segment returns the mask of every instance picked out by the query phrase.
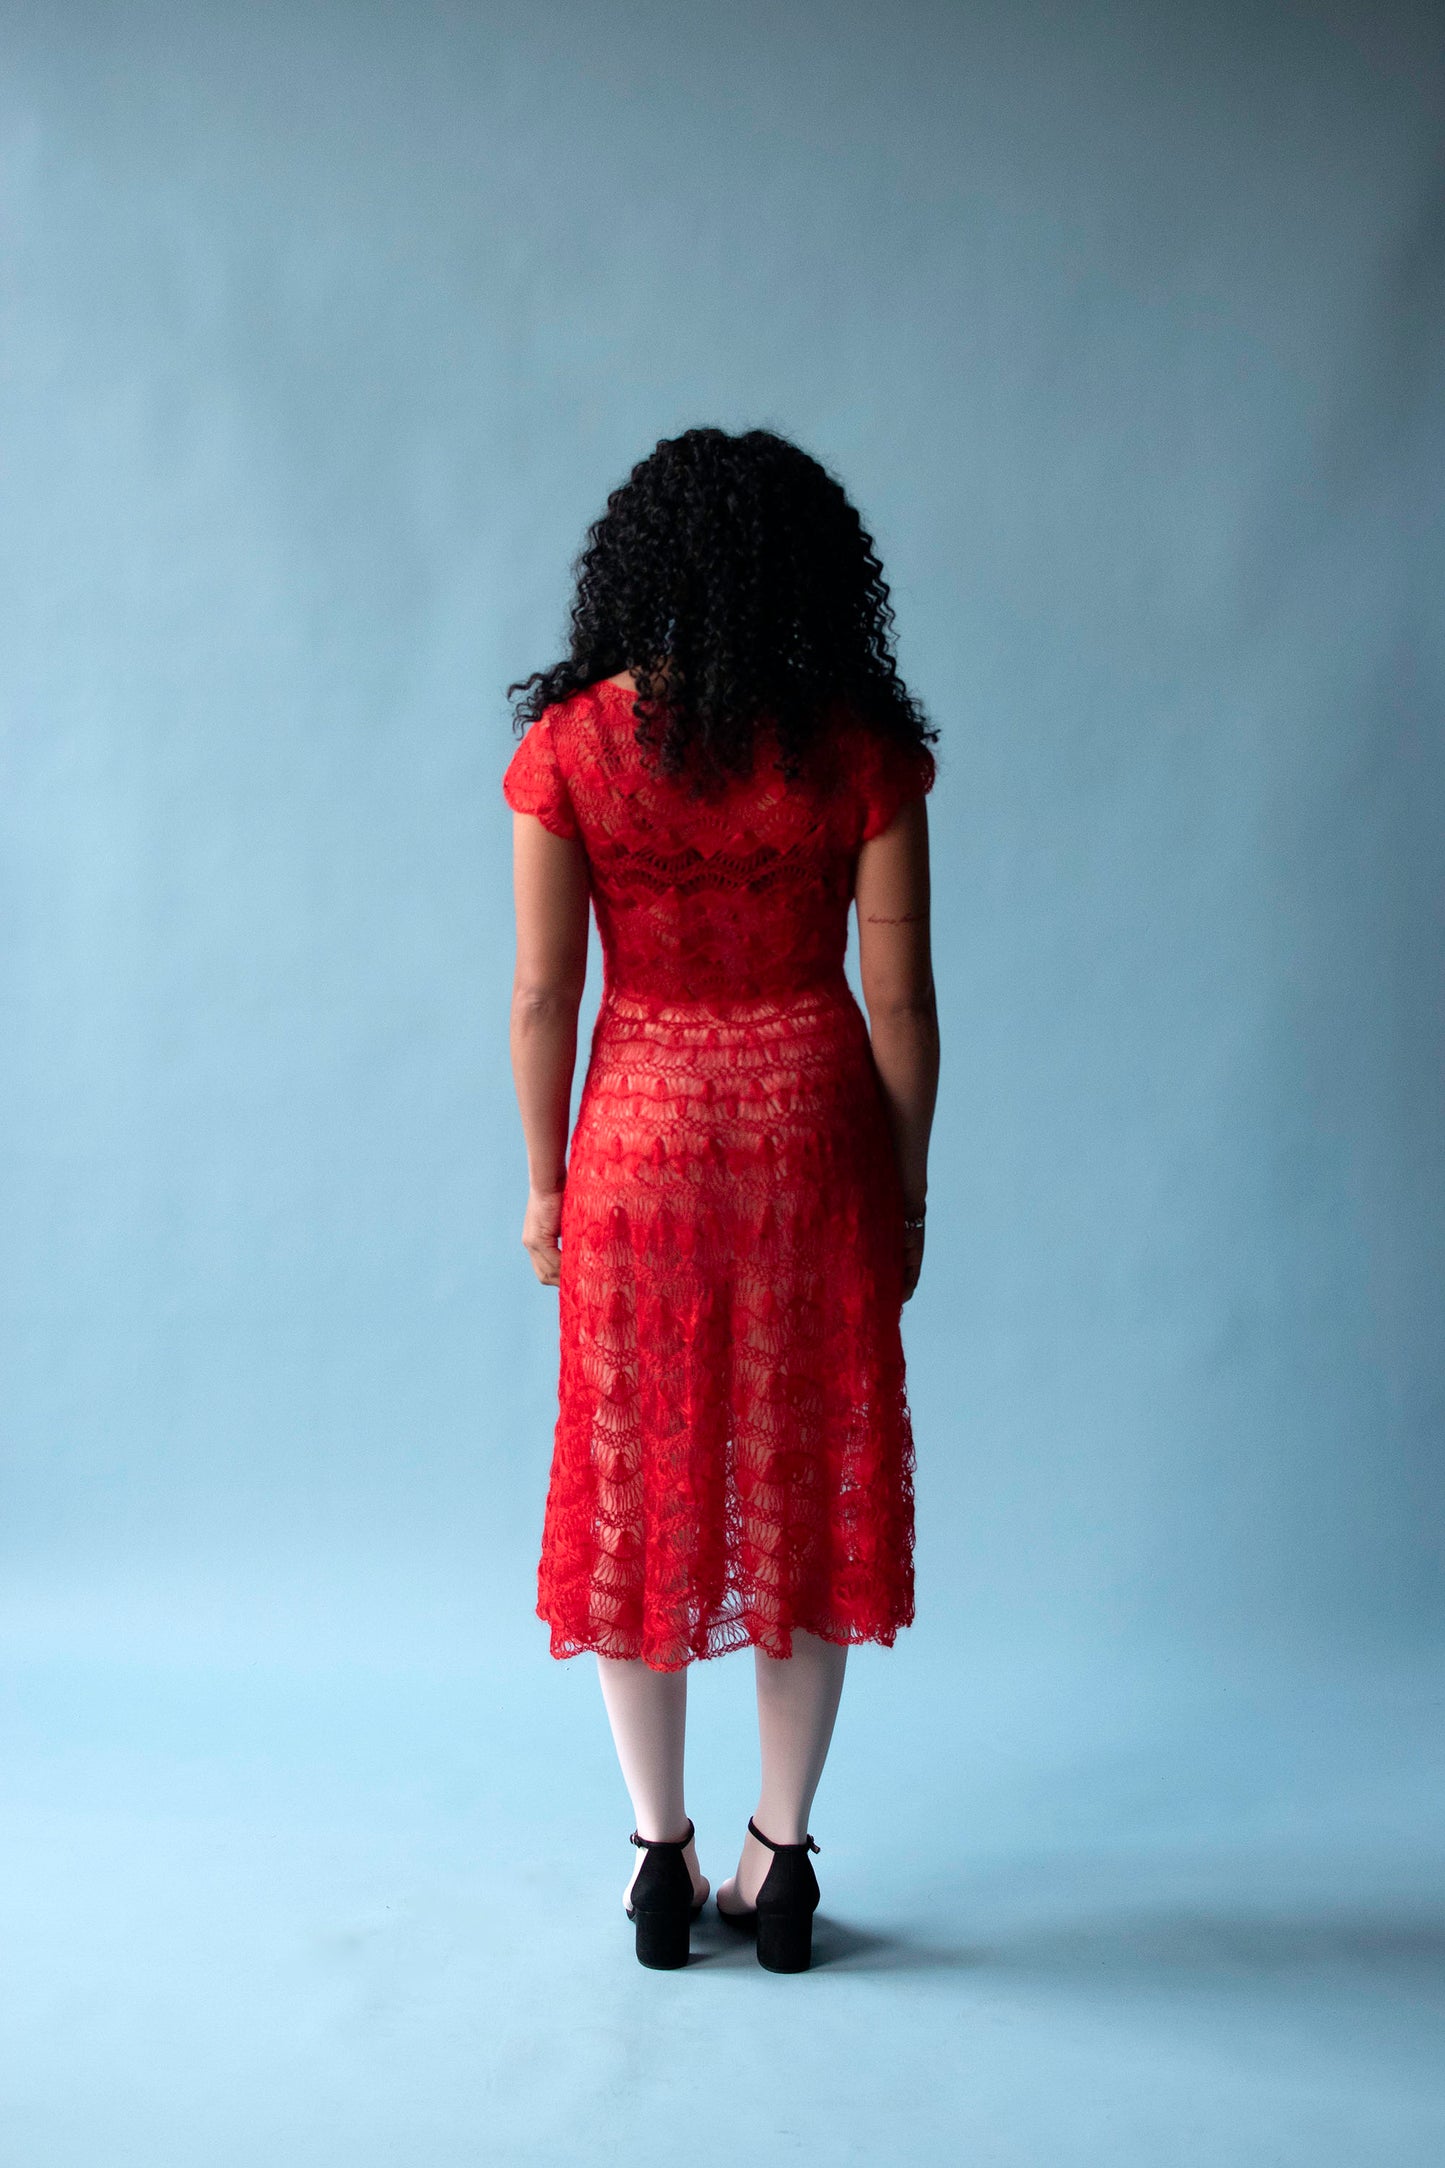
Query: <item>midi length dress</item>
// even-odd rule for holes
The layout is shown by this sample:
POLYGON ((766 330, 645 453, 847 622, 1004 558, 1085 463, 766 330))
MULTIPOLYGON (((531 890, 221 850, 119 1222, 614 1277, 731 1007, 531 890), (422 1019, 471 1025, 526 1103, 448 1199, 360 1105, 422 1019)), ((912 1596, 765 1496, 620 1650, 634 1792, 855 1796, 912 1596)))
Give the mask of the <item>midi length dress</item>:
POLYGON ((521 738, 502 779, 507 803, 584 846, 603 959, 602 992, 570 1146, 560 1225, 558 1408, 542 1531, 536 1602, 556 1658, 591 1650, 669 1670, 749 1644, 786 1658, 798 1627, 836 1643, 891 1642, 913 1618, 914 1450, 901 1335, 903 1197, 887 1111, 863 1015, 843 968, 858 850, 936 777, 928 748, 898 746, 845 719, 799 779, 786 779, 764 730, 751 774, 707 801, 651 770, 636 743, 632 693, 605 681, 547 709, 521 738))

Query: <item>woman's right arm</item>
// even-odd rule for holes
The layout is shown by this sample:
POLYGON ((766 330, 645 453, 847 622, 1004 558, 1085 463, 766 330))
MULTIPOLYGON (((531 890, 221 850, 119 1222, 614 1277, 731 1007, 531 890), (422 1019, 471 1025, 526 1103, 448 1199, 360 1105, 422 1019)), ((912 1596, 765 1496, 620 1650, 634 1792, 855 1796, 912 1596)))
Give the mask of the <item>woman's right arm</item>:
POLYGON ((521 1238, 543 1285, 560 1285, 560 1230, 579 1011, 586 980, 590 896, 588 863, 581 841, 560 837, 531 812, 513 813, 517 951, 510 1017, 512 1065, 527 1150, 530 1189, 521 1238))
MULTIPOLYGON (((930 941, 930 876, 926 801, 921 795, 909 799, 886 829, 860 846, 854 892, 859 931, 859 969, 874 1058, 888 1106, 908 1217, 922 1213, 926 1199, 928 1148, 937 1094, 940 1063, 940 1040, 930 941)), ((922 1229, 905 1236, 905 1301, 917 1286, 923 1255, 922 1229)))

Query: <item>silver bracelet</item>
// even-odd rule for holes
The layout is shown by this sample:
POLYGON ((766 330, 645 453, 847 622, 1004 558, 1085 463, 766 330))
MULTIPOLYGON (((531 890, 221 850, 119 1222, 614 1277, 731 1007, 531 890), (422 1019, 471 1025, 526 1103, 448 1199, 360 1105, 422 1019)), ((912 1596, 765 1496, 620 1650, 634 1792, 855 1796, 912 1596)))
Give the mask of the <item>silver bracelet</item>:
POLYGON ((905 1217, 903 1224, 906 1232, 922 1231, 926 1214, 926 1205, 918 1215, 905 1217))

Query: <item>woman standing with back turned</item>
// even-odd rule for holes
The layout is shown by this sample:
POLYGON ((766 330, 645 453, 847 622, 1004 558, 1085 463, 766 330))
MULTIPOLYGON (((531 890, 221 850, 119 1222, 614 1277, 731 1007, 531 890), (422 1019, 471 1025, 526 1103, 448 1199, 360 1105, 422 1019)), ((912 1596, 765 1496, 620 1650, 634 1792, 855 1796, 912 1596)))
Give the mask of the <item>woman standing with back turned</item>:
POLYGON ((762 1784, 735 1875, 717 1890, 717 1908, 775 1972, 807 1968, 818 1889, 807 1822, 833 1730, 849 1644, 892 1641, 913 1616, 913 1447, 899 1322, 922 1265, 927 1153, 940 1061, 930 950, 926 807, 936 735, 896 673, 887 588, 870 539, 839 484, 801 450, 770 432, 697 428, 659 444, 612 495, 579 560, 568 659, 512 687, 524 731, 502 783, 514 818, 518 944, 510 1039, 531 1179, 522 1239, 541 1283, 559 1288, 562 1369, 536 1604, 557 1658, 592 1650, 636 1824, 637 1865, 625 1901, 642 1964, 684 1965, 690 1924, 708 1898, 683 1797, 687 1665, 744 1645, 755 1649, 762 1784), (568 1126, 591 902, 602 942, 603 990, 569 1155, 568 1126), (866 1023, 844 972, 850 902, 856 902, 866 1023))

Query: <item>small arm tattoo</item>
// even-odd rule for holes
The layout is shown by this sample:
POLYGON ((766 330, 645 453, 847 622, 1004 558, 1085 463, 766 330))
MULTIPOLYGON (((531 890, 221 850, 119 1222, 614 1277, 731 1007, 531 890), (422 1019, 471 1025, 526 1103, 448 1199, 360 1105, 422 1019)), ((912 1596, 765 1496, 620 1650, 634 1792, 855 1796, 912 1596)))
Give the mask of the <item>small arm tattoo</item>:
POLYGON ((882 914, 870 913, 866 915, 867 923, 892 924, 905 924, 921 922, 927 915, 922 912, 914 912, 894 917, 882 914))

